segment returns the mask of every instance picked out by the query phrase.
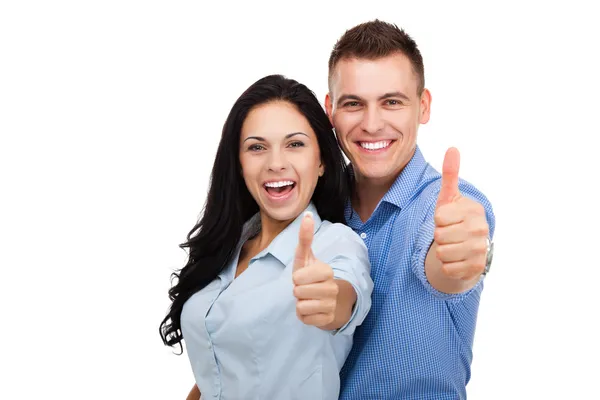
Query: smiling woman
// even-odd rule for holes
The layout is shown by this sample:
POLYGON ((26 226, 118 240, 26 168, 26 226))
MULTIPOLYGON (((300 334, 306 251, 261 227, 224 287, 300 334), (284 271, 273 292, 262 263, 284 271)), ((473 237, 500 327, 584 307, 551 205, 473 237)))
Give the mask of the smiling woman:
POLYGON ((235 103, 224 126, 212 173, 211 184, 202 218, 189 233, 188 241, 181 246, 189 249, 189 261, 175 277, 178 282, 168 291, 173 304, 159 327, 165 345, 180 345, 184 339, 196 383, 189 398, 214 397, 222 399, 258 398, 281 399, 289 398, 338 399, 340 386, 339 373, 351 348, 354 330, 364 319, 370 308, 372 287, 367 248, 358 235, 344 224, 344 210, 349 191, 349 178, 341 151, 338 146, 328 117, 313 93, 305 86, 293 80, 276 75, 263 78, 248 88, 235 103))
MULTIPOLYGON (((254 108, 248 115, 242 127, 241 137, 240 158, 245 184, 261 210, 270 218, 281 221, 288 221, 298 215, 309 203, 319 179, 324 173, 324 166, 321 158, 317 137, 309 122, 295 106, 287 101, 274 101, 254 108), (288 131, 281 131, 284 126, 288 131)), ((338 204, 339 210, 343 210, 343 205, 338 204)))

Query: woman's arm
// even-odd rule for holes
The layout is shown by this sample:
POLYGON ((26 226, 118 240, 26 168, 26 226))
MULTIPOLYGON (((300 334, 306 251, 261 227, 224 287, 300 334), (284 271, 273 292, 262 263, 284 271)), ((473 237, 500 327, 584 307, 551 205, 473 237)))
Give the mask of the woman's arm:
POLYGON ((201 394, 196 384, 194 384, 194 385, 187 397, 186 400, 200 400, 200 396, 201 394))
POLYGON ((356 291, 350 283, 344 280, 338 279, 333 279, 338 288, 336 306, 334 314, 334 319, 331 323, 321 327, 321 329, 328 330, 334 330, 339 329, 348 323, 352 315, 353 309, 357 299, 356 291))
POLYGON ((356 326, 361 324, 370 308, 373 283, 370 274, 370 265, 366 246, 360 237, 348 227, 340 224, 334 226, 334 231, 328 231, 327 237, 321 239, 322 250, 318 254, 327 264, 313 254, 312 245, 314 234, 314 222, 311 214, 306 214, 301 223, 298 243, 295 254, 292 276, 294 287, 294 295, 297 299, 296 312, 300 320, 306 324, 337 332, 346 331, 352 332, 356 326))

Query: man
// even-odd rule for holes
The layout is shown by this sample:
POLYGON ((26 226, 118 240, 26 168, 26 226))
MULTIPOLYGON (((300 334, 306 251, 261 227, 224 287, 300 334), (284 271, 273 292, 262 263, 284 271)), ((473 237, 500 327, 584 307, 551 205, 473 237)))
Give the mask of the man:
POLYGON ((423 60, 416 44, 404 31, 391 24, 376 20, 350 28, 336 43, 329 60, 329 91, 324 102, 340 145, 350 161, 354 184, 353 194, 346 211, 347 222, 364 240, 369 250, 374 286, 372 308, 365 321, 355 332, 353 348, 342 371, 341 399, 466 399, 466 386, 469 380, 477 312, 485 274, 489 268, 495 219, 490 203, 475 187, 459 178, 459 152, 452 147, 446 154, 441 175, 426 162, 417 144, 418 126, 429 122, 431 94, 425 87, 423 60))

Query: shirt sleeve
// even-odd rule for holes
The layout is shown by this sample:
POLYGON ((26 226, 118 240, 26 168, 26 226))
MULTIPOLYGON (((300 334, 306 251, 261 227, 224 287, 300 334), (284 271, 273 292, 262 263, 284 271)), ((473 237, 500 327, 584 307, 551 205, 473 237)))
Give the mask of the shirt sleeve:
POLYGON ((324 254, 321 260, 332 267, 335 279, 344 280, 351 284, 357 294, 357 299, 351 316, 348 322, 344 326, 332 332, 334 334, 345 334, 352 335, 357 327, 362 324, 371 307, 371 296, 373 289, 373 282, 370 274, 371 266, 369 260, 368 251, 366 246, 360 237, 348 227, 340 224, 335 224, 335 234, 330 235, 327 232, 328 239, 324 247, 324 254))
MULTIPOLYGON (((460 302, 474 292, 480 292, 483 287, 483 275, 474 287, 464 292, 453 294, 444 293, 434 288, 427 279, 425 272, 425 260, 430 247, 433 241, 435 227, 434 218, 435 208, 440 188, 441 180, 438 180, 436 190, 434 190, 427 203, 427 207, 423 221, 419 229, 411 262, 412 269, 427 291, 439 299, 454 302, 460 302)), ((487 198, 479 191, 471 185, 459 179, 459 189, 462 195, 480 203, 484 206, 489 227, 489 238, 492 240, 495 228, 495 218, 491 204, 487 198)))

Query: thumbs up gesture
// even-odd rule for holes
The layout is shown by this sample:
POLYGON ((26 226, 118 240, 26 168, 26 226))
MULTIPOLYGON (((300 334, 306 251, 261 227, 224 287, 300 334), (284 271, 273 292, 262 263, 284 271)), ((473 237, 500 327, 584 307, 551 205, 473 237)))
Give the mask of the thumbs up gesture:
POLYGON ((458 280, 467 281, 478 279, 485 269, 488 244, 487 240, 489 230, 484 207, 479 203, 461 195, 458 187, 459 179, 460 154, 456 148, 450 148, 446 153, 443 165, 441 189, 438 198, 434 218, 435 225, 434 242, 436 249, 435 255, 442 264, 441 271, 446 277, 458 280))
POLYGON ((307 213, 302 220, 299 233, 299 242, 295 254, 293 269, 294 296, 297 298, 296 312, 299 319, 306 324, 320 327, 324 327, 333 322, 335 318, 339 288, 335 281, 332 267, 316 259, 311 249, 314 233, 314 221, 311 214, 307 213))

